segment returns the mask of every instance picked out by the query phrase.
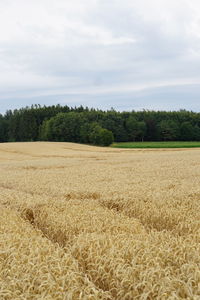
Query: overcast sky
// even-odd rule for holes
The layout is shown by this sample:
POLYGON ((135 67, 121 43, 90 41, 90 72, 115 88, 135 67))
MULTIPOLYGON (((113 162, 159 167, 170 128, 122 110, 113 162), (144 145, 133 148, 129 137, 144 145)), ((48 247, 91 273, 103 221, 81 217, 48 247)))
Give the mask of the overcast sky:
POLYGON ((178 110, 183 108, 196 111, 200 111, 200 0, 70 0, 0 0, 0 112, 33 104, 66 104, 70 106, 79 105, 107 109, 113 107, 117 110, 140 110, 144 109, 167 110, 178 110))

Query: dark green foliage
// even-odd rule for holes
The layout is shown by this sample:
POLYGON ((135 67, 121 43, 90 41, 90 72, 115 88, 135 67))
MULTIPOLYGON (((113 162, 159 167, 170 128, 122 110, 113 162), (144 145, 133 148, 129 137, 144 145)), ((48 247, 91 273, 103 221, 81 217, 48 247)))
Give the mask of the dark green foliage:
POLYGON ((80 131, 81 127, 84 123, 84 118, 81 113, 71 112, 67 113, 60 113, 58 114, 54 117, 47 121, 46 120, 43 126, 42 125, 41 136, 46 140, 59 141, 76 142, 80 142, 80 131))
POLYGON ((101 126, 111 131, 112 131, 113 135, 114 135, 114 139, 120 142, 121 141, 127 141, 128 137, 128 134, 124 125, 125 124, 125 120, 123 117, 123 115, 113 110, 112 110, 103 114, 102 119, 100 122, 101 126))
POLYGON ((114 139, 113 134, 112 132, 106 129, 101 127, 98 123, 94 123, 90 125, 89 141, 90 143, 95 145, 108 146, 113 143, 114 139))
POLYGON ((160 135, 164 141, 169 141, 178 140, 180 135, 180 133, 179 124, 176 122, 172 120, 162 120, 158 125, 160 135))
POLYGON ((146 125, 146 129, 145 140, 150 141, 156 141, 161 139, 161 136, 159 136, 158 128, 156 120, 152 119, 150 117, 145 121, 146 125))
POLYGON ((32 112, 27 110, 27 111, 23 112, 25 113, 20 117, 19 122, 19 130, 18 134, 20 142, 21 141, 29 141, 33 140, 34 141, 36 140, 38 135, 37 128, 36 118, 35 117, 33 113, 32 115, 32 112))
POLYGON ((195 139, 194 138, 194 128, 190 122, 188 121, 182 123, 180 128, 181 132, 181 138, 183 141, 187 141, 195 139))
POLYGON ((0 115, 0 142, 6 142, 8 139, 8 124, 7 120, 4 119, 2 115, 0 115))
POLYGON ((144 140, 144 137, 146 133, 147 127, 145 122, 143 121, 139 121, 137 127, 138 127, 137 131, 138 129, 137 135, 138 139, 142 141, 144 140))
POLYGON ((80 142, 83 143, 89 144, 90 142, 91 125, 92 124, 87 123, 86 123, 82 125, 80 129, 80 142))
POLYGON ((144 139, 145 134, 147 129, 146 123, 143 121, 137 121, 136 118, 131 115, 127 118, 125 125, 126 123, 126 128, 128 135, 128 141, 137 141, 135 140, 143 141, 144 139))
POLYGON ((138 124, 137 120, 132 116, 129 116, 128 119, 127 118, 125 125, 126 123, 126 128, 128 135, 128 141, 135 141, 137 136, 138 124))
POLYGON ((84 108, 83 106, 71 108, 67 106, 54 105, 52 106, 45 106, 36 105, 12 111, 7 111, 4 116, 0 115, 0 142, 13 141, 34 141, 36 140, 65 141, 101 145, 109 145, 114 140, 115 142, 150 141, 173 141, 177 140, 184 141, 200 141, 200 113, 191 112, 184 110, 168 112, 164 111, 144 111, 137 112, 133 111, 129 112, 118 112, 113 109, 106 111, 95 109, 84 108))
POLYGON ((195 125, 193 129, 193 134, 195 142, 196 141, 200 141, 200 127, 197 125, 195 125))

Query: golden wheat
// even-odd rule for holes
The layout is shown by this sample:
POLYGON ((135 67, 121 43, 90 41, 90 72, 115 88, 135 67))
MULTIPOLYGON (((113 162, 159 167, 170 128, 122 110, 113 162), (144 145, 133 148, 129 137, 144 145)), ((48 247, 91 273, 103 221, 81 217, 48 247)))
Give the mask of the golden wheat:
POLYGON ((138 150, 102 148, 66 143, 11 143, 0 145, 0 299, 6 300, 17 299, 120 299, 200 299, 200 149, 158 150, 138 150))

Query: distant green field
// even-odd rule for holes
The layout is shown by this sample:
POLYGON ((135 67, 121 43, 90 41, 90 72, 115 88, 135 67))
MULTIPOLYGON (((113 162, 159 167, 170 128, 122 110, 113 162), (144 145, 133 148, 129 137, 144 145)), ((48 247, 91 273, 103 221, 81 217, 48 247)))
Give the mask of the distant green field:
POLYGON ((200 142, 190 142, 172 141, 174 142, 168 141, 170 142, 132 142, 114 143, 110 146, 112 147, 117 148, 189 148, 200 147, 200 142))

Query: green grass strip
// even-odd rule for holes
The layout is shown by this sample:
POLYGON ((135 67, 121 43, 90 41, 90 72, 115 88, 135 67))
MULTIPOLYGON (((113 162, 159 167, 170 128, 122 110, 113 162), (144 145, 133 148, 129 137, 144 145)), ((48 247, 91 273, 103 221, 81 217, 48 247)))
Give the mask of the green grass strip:
POLYGON ((190 142, 183 141, 185 142, 180 141, 176 141, 170 142, 172 141, 169 141, 165 142, 132 142, 114 143, 111 146, 111 147, 116 148, 191 148, 200 147, 200 142, 190 142))

